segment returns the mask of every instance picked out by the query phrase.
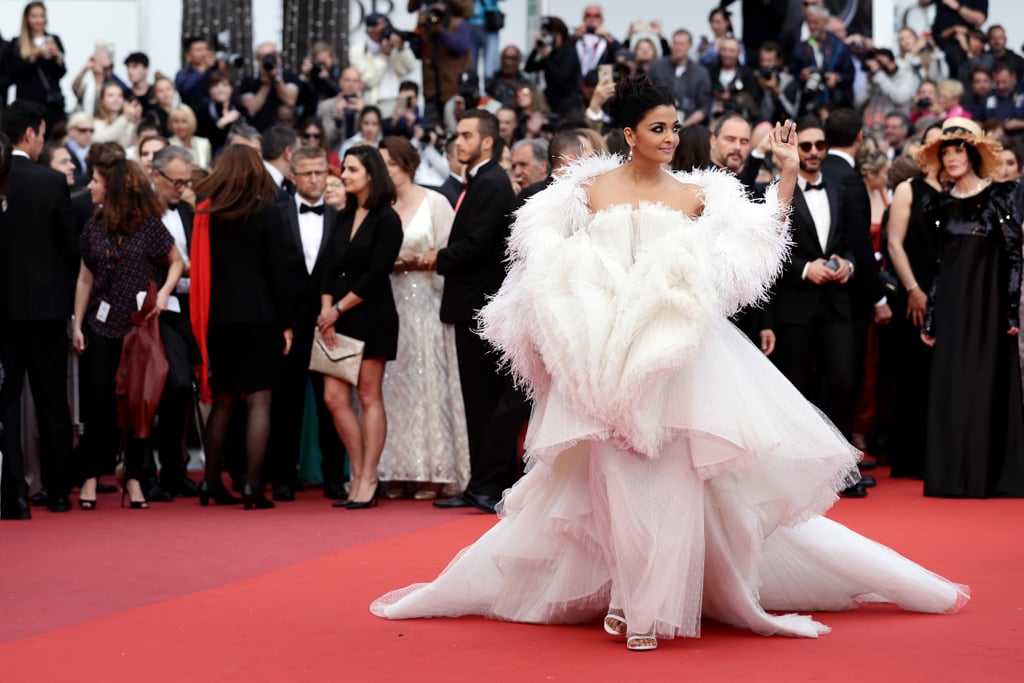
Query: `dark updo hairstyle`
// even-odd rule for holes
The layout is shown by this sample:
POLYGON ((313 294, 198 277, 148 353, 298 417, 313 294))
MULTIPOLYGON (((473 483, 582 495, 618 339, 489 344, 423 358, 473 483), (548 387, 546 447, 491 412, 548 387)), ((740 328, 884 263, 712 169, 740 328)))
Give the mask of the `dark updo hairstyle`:
POLYGON ((611 103, 611 116, 616 125, 625 128, 635 128, 648 112, 660 106, 675 107, 675 101, 672 93, 668 88, 656 85, 645 76, 633 76, 622 80, 616 84, 614 97, 611 103))

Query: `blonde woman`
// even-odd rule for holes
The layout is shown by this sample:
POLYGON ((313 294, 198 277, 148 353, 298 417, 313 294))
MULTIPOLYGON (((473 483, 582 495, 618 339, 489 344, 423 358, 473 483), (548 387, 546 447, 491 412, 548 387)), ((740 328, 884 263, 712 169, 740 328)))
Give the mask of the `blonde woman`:
POLYGON ((168 117, 168 126, 173 134, 170 140, 171 145, 178 146, 190 151, 193 157, 193 164, 203 169, 209 169, 212 156, 212 149, 210 141, 206 138, 195 136, 197 121, 195 114, 191 107, 186 104, 180 104, 171 108, 168 117))
POLYGON ((64 47, 59 37, 46 31, 47 19, 45 5, 41 2, 29 2, 23 12, 21 31, 16 44, 9 52, 9 66, 12 82, 17 88, 18 98, 37 102, 46 108, 45 116, 48 131, 58 122, 66 119, 60 81, 67 71, 64 61, 64 47))

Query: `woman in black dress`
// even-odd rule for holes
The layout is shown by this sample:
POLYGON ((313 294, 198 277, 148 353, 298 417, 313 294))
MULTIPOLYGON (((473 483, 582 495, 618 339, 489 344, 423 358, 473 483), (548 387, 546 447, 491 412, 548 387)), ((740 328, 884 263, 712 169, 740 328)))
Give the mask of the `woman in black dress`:
POLYGON ((347 150, 342 162, 342 180, 346 193, 345 210, 341 212, 328 249, 322 298, 322 308, 317 324, 328 345, 333 345, 335 332, 364 341, 365 347, 356 390, 362 422, 350 403, 351 385, 341 380, 325 376, 325 403, 331 411, 336 428, 349 456, 351 467, 351 484, 348 502, 337 501, 334 506, 361 509, 376 504, 378 485, 376 471, 386 438, 387 423, 382 394, 382 382, 386 361, 396 358, 399 325, 390 282, 390 276, 403 239, 401 220, 392 207, 396 192, 380 153, 375 148, 361 145, 347 150))
POLYGON ((230 146, 220 155, 212 173, 195 187, 197 196, 204 198, 197 209, 193 226, 191 284, 191 315, 196 338, 208 368, 201 376, 203 399, 214 403, 207 425, 207 458, 204 480, 200 487, 200 504, 205 506, 211 497, 218 504, 245 503, 245 509, 275 507, 264 495, 260 480, 270 425, 271 392, 279 380, 281 356, 289 353, 292 337, 287 313, 289 306, 280 253, 274 234, 287 221, 275 200, 279 190, 265 170, 259 154, 246 146, 230 146), (242 501, 230 494, 223 485, 220 467, 228 434, 232 410, 239 401, 244 401, 248 411, 245 434, 247 482, 244 486, 242 501))
POLYGON ((887 222, 887 240, 888 258, 901 284, 898 295, 890 298, 894 314, 885 339, 887 343, 883 348, 887 367, 892 370, 894 389, 892 423, 887 446, 892 476, 922 479, 924 475, 924 454, 932 355, 932 349, 922 344, 920 338, 930 290, 937 270, 938 236, 934 226, 925 216, 923 206, 944 191, 934 172, 924 177, 913 158, 905 156, 895 160, 890 178, 899 173, 909 173, 913 176, 896 184, 887 222))
POLYGON ((67 72, 64 60, 64 47, 58 35, 46 32, 47 18, 45 5, 41 2, 29 2, 24 9, 21 32, 10 47, 9 64, 11 83, 16 86, 18 98, 37 102, 46 108, 46 123, 48 132, 58 123, 66 120, 65 103, 60 84, 60 80, 67 72))
POLYGON ((1019 184, 992 182, 999 172, 998 144, 985 137, 975 122, 955 117, 944 121, 942 137, 917 152, 922 170, 938 169, 940 179, 952 184, 950 191, 925 207, 926 214, 940 232, 939 265, 929 300, 921 339, 934 348, 926 448, 925 495, 957 497, 1024 497, 1024 408, 1017 343, 1022 266, 1022 220, 1024 216, 1024 191, 1019 184))

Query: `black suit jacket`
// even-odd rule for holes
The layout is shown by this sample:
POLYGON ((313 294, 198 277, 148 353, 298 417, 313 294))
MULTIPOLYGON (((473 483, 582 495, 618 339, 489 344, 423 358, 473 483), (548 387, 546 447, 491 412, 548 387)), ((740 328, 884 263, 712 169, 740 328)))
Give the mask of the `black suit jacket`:
POLYGON ((467 183, 466 194, 454 220, 447 246, 437 253, 437 272, 445 278, 440 314, 442 322, 451 323, 472 321, 476 313, 486 302, 487 297, 495 293, 501 285, 505 275, 504 259, 511 212, 515 198, 511 183, 505 171, 495 161, 487 161, 467 183))
POLYGON ((791 235, 794 244, 789 257, 784 265, 782 277, 778 280, 772 300, 773 316, 779 325, 799 325, 811 323, 825 301, 830 304, 837 319, 848 322, 852 319, 848 286, 836 283, 816 285, 802 278, 803 271, 807 263, 822 258, 828 259, 831 254, 837 254, 845 258, 850 259, 849 241, 842 218, 846 210, 841 189, 837 185, 827 183, 824 191, 828 194, 831 217, 831 224, 825 249, 822 249, 814 222, 803 193, 798 186, 794 192, 793 207, 790 219, 791 235))
POLYGON ((328 205, 324 205, 322 238, 312 273, 307 272, 299 224, 298 208, 293 197, 290 196, 282 208, 287 220, 281 225, 282 233, 279 240, 282 246, 281 256, 289 295, 292 302, 293 329, 299 329, 300 325, 312 328, 321 307, 321 294, 324 276, 324 265, 326 246, 330 241, 337 218, 337 211, 328 205))
POLYGON ((888 291, 879 275, 870 233, 870 200, 862 177, 846 160, 833 154, 828 154, 822 162, 821 170, 827 180, 838 181, 843 194, 846 207, 844 218, 844 229, 847 234, 855 268, 851 293, 856 311, 862 314, 873 315, 873 304, 886 295, 888 291))
POLYGON ((0 216, 0 320, 16 322, 68 320, 72 315, 74 294, 80 263, 78 232, 65 175, 16 154, 12 161, 7 197, 8 207, 0 216))

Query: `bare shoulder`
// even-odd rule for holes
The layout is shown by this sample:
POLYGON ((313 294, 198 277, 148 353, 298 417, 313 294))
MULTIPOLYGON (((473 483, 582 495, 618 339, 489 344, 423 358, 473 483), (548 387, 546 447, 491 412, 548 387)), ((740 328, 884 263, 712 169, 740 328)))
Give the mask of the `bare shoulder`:
POLYGON ((702 215, 704 210, 704 191, 700 185, 688 182, 681 182, 669 176, 664 184, 666 190, 663 202, 673 209, 694 217, 702 215))
POLYGON ((619 203, 631 203, 628 197, 624 196, 622 190, 625 184, 621 181, 624 174, 622 166, 593 177, 583 184, 588 198, 588 208, 595 213, 619 203))

